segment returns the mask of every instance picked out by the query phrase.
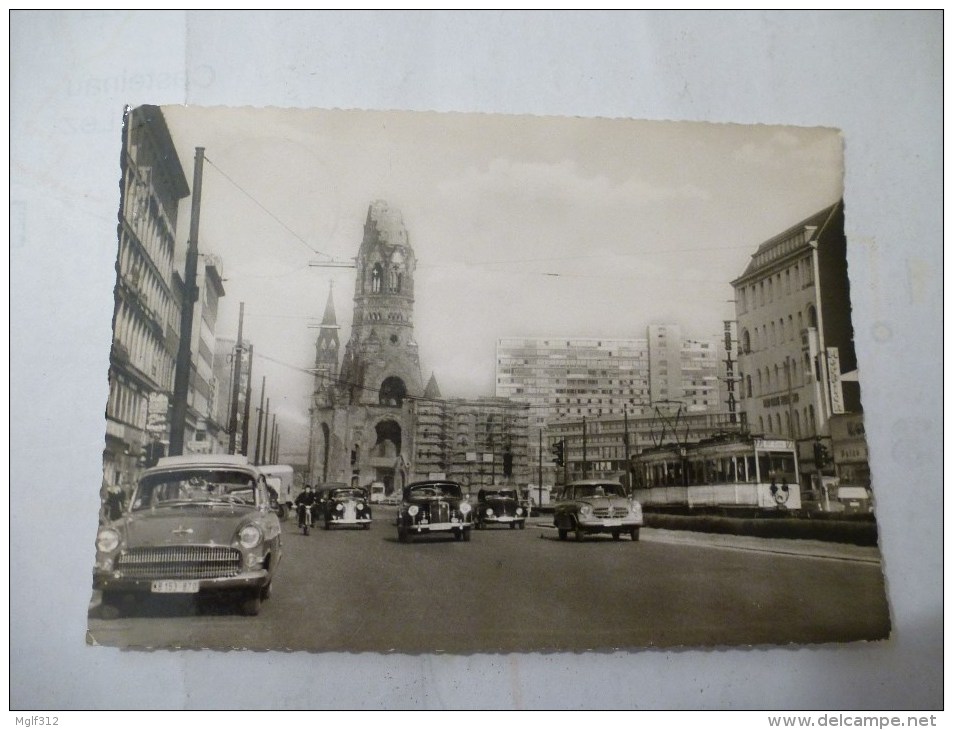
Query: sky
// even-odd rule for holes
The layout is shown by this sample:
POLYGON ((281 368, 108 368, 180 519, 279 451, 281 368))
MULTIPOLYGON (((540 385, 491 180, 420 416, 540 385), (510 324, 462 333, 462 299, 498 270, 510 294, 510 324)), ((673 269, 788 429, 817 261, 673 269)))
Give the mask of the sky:
MULTIPOLYGON (((508 336, 643 337, 648 323, 679 323, 685 337, 716 337, 733 311, 731 280, 741 275, 758 244, 838 200, 843 194, 843 141, 837 129, 475 114, 166 106, 163 111, 191 188, 195 147, 205 147, 198 247, 222 257, 226 296, 220 301, 217 336, 236 338, 240 303, 244 301, 243 337, 255 346, 253 404, 259 402, 261 376, 281 433, 282 461, 302 460, 306 453, 314 342, 332 283, 342 347, 350 334, 355 270, 312 265, 353 259, 361 243, 368 205, 379 198, 401 211, 418 264, 415 276, 415 328, 424 383, 434 373, 444 397, 494 395, 496 340, 508 336)), ((186 198, 179 211, 177 250, 184 257, 192 203, 186 198)))

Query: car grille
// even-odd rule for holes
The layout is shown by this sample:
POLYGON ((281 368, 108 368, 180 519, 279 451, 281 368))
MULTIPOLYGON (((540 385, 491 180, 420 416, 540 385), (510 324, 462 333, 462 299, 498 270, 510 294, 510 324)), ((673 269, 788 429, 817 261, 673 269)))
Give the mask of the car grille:
POLYGON ((174 546, 170 547, 135 548, 120 555, 117 567, 127 577, 157 579, 200 579, 229 577, 237 575, 241 571, 242 559, 241 552, 235 548, 211 546, 174 546))
POLYGON ((602 507, 594 509, 594 516, 602 518, 621 518, 627 516, 628 512, 628 507, 614 506, 616 507, 602 507))
POLYGON ((431 508, 431 521, 435 523, 446 523, 450 521, 450 508, 448 502, 435 502, 431 508))

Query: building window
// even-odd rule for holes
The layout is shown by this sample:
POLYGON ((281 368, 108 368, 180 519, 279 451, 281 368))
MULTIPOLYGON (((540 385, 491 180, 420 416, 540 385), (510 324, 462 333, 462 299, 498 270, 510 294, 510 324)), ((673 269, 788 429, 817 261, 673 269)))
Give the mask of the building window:
POLYGON ((813 328, 817 328, 817 315, 815 307, 813 305, 809 305, 807 310, 807 314, 808 326, 813 328))

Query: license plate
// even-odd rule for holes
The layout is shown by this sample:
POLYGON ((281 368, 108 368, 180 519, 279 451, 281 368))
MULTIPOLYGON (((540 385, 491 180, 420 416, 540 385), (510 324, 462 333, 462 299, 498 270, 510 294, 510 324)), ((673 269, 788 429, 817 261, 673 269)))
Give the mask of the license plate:
POLYGON ((152 582, 151 592, 156 593, 197 593, 199 590, 199 581, 195 580, 158 580, 152 582))
POLYGON ((619 526, 622 524, 620 519, 605 519, 604 522, 604 526, 610 527, 619 526))

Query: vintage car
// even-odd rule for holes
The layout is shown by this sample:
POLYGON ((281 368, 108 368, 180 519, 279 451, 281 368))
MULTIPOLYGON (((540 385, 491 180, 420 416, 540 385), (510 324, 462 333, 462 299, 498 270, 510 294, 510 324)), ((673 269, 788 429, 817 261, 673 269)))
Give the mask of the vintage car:
POLYGON ((629 498, 621 484, 617 482, 598 480, 582 480, 569 483, 563 490, 554 508, 554 524, 557 529, 560 540, 565 540, 572 531, 576 540, 581 542, 587 534, 607 533, 617 540, 625 532, 636 542, 643 522, 642 508, 638 501, 629 498))
POLYGON ((397 533, 399 542, 408 542, 413 535, 438 532, 451 532, 456 540, 469 541, 473 523, 472 507, 464 497, 460 484, 452 481, 438 480, 429 480, 410 484, 404 488, 396 519, 397 533))
POLYGON ((357 487, 340 487, 328 490, 322 506, 324 512, 320 513, 324 521, 324 528, 329 531, 332 526, 358 526, 364 529, 369 529, 372 521, 372 514, 367 492, 365 489, 357 487))
POLYGON ((226 594, 238 600, 242 614, 257 615, 262 601, 269 596, 273 578, 281 556, 280 522, 271 507, 265 478, 244 456, 216 455, 167 456, 142 474, 131 498, 129 509, 119 518, 102 526, 97 534, 93 587, 102 592, 102 616, 117 616, 131 597, 155 594, 226 594))
POLYGON ((499 524, 508 525, 512 529, 517 527, 524 530, 527 514, 527 506, 519 499, 519 492, 517 487, 505 487, 501 486, 480 489, 477 496, 477 503, 474 514, 474 524, 477 529, 484 529, 489 525, 499 524))

